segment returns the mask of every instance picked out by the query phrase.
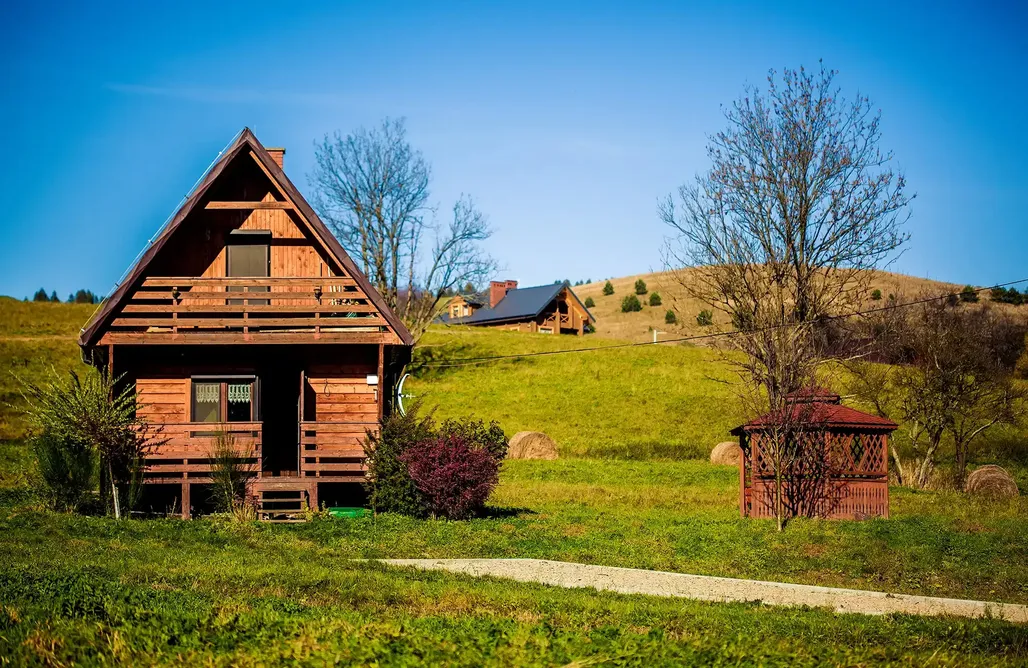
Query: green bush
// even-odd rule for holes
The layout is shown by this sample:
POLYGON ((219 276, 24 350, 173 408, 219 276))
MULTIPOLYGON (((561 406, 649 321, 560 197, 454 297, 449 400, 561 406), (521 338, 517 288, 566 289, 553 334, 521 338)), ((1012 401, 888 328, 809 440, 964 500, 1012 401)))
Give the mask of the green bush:
POLYGON ((614 294, 614 288, 610 280, 606 281, 602 291, 604 296, 609 296, 614 294))
POLYGON ((648 292, 646 284, 643 279, 637 279, 634 285, 634 290, 636 295, 644 295, 648 292))
POLYGON ((587 297, 584 302, 584 306, 587 308, 591 308, 595 307, 595 303, 592 297, 587 297))
POLYGON ((626 313, 631 312, 642 311, 642 304, 636 295, 629 295, 624 297, 621 304, 621 311, 626 313))
POLYGON ((95 453, 88 444, 78 441, 67 435, 59 435, 46 431, 31 438, 31 447, 36 457, 39 476, 38 492, 48 506, 54 510, 69 511, 77 511, 82 509, 96 488, 97 461, 95 453))
MULTIPOLYGON (((478 499, 483 489, 479 473, 486 469, 496 470, 506 455, 508 442, 502 429, 496 421, 486 424, 483 420, 471 418, 447 419, 437 426, 431 415, 421 416, 421 402, 416 402, 409 407, 405 416, 395 412, 385 420, 378 435, 369 433, 364 442, 367 472, 364 485, 374 512, 390 512, 421 518, 431 515, 464 518, 468 509, 454 499, 469 496, 478 499), (478 464, 488 458, 492 465, 463 467, 451 457, 456 451, 471 451, 478 464), (432 474, 430 463, 443 461, 453 465, 450 478, 442 471, 432 474), (414 479, 410 467, 416 464, 418 477, 414 479)), ((470 506, 477 507, 477 501, 470 506)))
POLYGON ((978 292, 970 285, 966 285, 959 294, 960 300, 967 303, 977 303, 979 300, 978 292))
POLYGON ((434 423, 431 416, 421 416, 421 401, 415 401, 409 406, 405 416, 396 411, 384 420, 378 435, 369 432, 363 444, 367 469, 364 485, 367 492, 370 506, 376 512, 391 512, 423 518, 427 513, 425 500, 411 479, 401 458, 407 450, 419 443, 430 439, 435 435, 434 423))
POLYGON ((713 324, 713 313, 709 310, 702 310, 696 317, 696 321, 698 325, 703 326, 709 326, 713 324))
POLYGON ((659 294, 655 292, 650 294, 649 299, 649 306, 659 306, 663 303, 659 294))
POLYGON ((876 288, 871 293, 871 299, 875 301, 878 301, 882 299, 882 294, 881 290, 876 288))
POLYGON ((668 310, 665 315, 665 323, 669 325, 677 323, 677 318, 675 312, 672 310, 668 310))
POLYGON ((108 373, 91 367, 81 376, 72 371, 65 380, 56 375, 50 383, 43 385, 24 383, 24 397, 28 405, 27 414, 33 433, 54 439, 51 443, 75 448, 86 446, 94 452, 99 464, 99 489, 106 506, 118 517, 122 517, 122 508, 129 509, 138 498, 141 487, 144 457, 149 450, 166 442, 160 435, 160 431, 136 416, 136 396, 133 387, 108 373))

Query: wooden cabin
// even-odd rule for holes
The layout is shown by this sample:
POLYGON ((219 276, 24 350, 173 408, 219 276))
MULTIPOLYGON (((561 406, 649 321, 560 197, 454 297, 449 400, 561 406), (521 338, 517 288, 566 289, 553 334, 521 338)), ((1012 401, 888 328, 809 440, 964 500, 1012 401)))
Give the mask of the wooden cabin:
MULTIPOLYGON (((811 388, 792 393, 788 398, 790 418, 795 424, 796 437, 807 440, 808 447, 815 448, 816 456, 802 465, 819 469, 826 479, 812 507, 810 499, 801 498, 808 492, 801 489, 812 475, 811 471, 798 470, 787 476, 788 483, 797 489, 785 489, 793 505, 814 508, 816 515, 834 519, 860 519, 889 516, 888 464, 889 458, 888 439, 899 426, 890 420, 842 405, 839 395, 820 388, 811 388)), ((776 430, 774 415, 765 415, 736 428, 731 433, 739 438, 742 455, 739 466, 740 486, 740 512, 743 517, 774 518, 774 472, 767 453, 767 441, 776 430)))
POLYGON ((535 332, 547 334, 572 334, 583 335, 587 328, 595 324, 595 319, 566 282, 527 288, 518 288, 517 280, 491 281, 488 292, 483 294, 458 295, 452 298, 438 321, 444 324, 456 324, 496 328, 514 331, 535 332))
POLYGON ((368 430, 374 432, 390 409, 390 396, 414 344, 411 336, 282 170, 284 149, 266 149, 247 128, 225 151, 83 329, 79 341, 85 360, 108 369, 136 387, 139 416, 162 427, 167 442, 147 457, 144 492, 162 489, 187 519, 202 502, 195 489, 211 482, 210 456, 215 438, 229 436, 239 454, 253 454, 251 491, 265 510, 291 502, 315 507, 359 494, 365 470, 361 443, 368 430))

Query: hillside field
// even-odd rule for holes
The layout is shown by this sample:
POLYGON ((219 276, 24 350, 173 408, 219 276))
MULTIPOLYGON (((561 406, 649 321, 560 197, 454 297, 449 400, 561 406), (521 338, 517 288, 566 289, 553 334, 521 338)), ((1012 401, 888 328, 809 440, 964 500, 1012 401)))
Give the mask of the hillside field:
MULTIPOLYGON (((320 517, 301 525, 237 524, 216 516, 185 522, 174 519, 120 521, 42 510, 32 491, 33 465, 26 445, 16 376, 35 381, 82 366, 73 338, 92 308, 0 300, 0 609, 0 656, 18 664, 170 664, 261 665, 275 662, 485 665, 838 664, 1022 665, 1028 658, 1028 629, 997 621, 837 615, 823 611, 665 600, 384 568, 351 560, 381 557, 528 557, 942 596, 1028 603, 1028 501, 980 502, 952 493, 892 489, 892 519, 861 522, 795 521, 780 535, 771 522, 739 519, 737 471, 705 462, 710 449, 737 421, 731 374, 708 348, 675 344, 623 348, 472 365, 459 360, 499 354, 617 345, 617 339, 433 329, 417 352, 408 389, 440 417, 469 413, 499 421, 509 435, 520 429, 541 429, 558 439, 563 459, 555 462, 506 462, 488 516, 466 522, 424 521, 386 515, 348 521, 320 517)), ((1023 486, 1025 465, 1013 449, 1008 457, 1023 486)), ((1023 435, 1007 434, 995 442, 994 453, 1023 435)))

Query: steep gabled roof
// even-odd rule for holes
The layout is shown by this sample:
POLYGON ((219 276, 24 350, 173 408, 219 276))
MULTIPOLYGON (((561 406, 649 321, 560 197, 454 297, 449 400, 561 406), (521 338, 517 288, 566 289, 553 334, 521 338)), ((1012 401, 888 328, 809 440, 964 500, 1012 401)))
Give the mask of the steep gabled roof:
POLYGON ((509 290, 503 298, 492 308, 481 308, 470 316, 451 319, 447 313, 441 317, 441 321, 448 324, 476 324, 520 320, 536 317, 566 288, 594 323, 595 319, 570 288, 570 284, 566 281, 561 283, 509 290))
POLYGON ((293 202, 300 217, 331 258, 338 263, 377 309, 404 345, 413 346, 413 338, 403 323, 388 306, 346 252, 338 241, 248 127, 244 129, 196 186, 183 204, 145 251, 123 280, 103 303, 80 333, 79 342, 81 346, 95 345, 107 325, 136 284, 144 275, 146 269, 231 162, 244 151, 251 151, 263 169, 286 197, 293 202))

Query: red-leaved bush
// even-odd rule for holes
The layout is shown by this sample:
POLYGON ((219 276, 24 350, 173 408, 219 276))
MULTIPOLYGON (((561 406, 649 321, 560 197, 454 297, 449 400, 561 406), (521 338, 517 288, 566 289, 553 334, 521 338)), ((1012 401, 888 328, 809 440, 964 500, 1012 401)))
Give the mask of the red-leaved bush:
POLYGON ((482 509, 486 500, 498 482, 499 461, 486 449, 473 447, 469 440, 459 435, 449 434, 424 441, 403 453, 399 458, 406 467, 409 476, 426 501, 430 512, 433 516, 451 519, 465 519, 473 516, 482 509))

